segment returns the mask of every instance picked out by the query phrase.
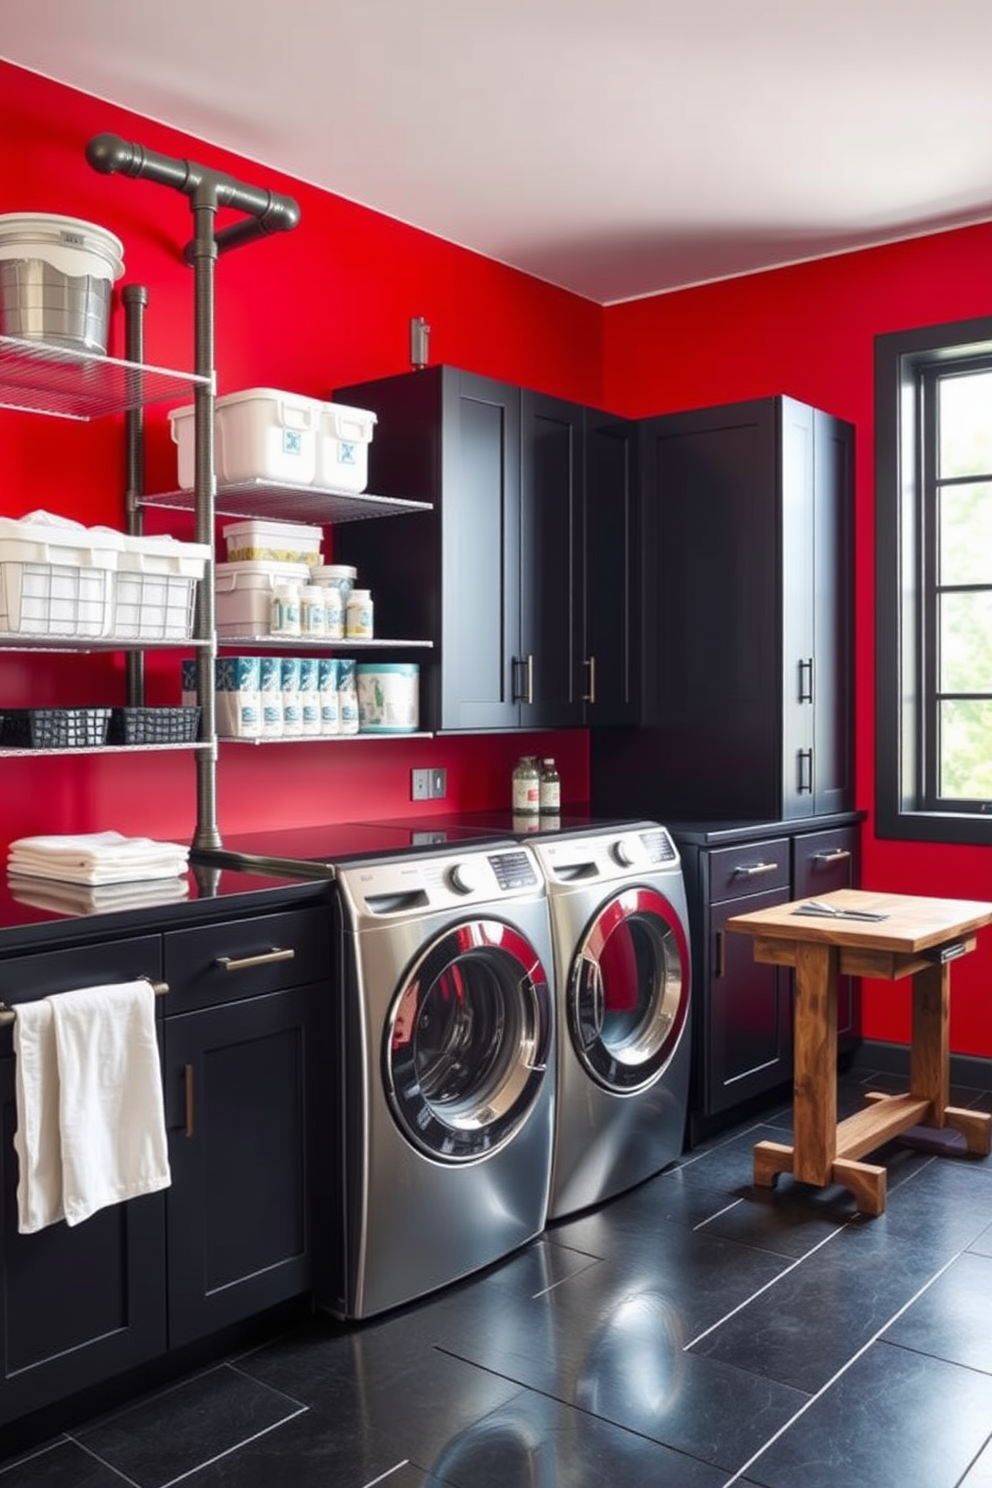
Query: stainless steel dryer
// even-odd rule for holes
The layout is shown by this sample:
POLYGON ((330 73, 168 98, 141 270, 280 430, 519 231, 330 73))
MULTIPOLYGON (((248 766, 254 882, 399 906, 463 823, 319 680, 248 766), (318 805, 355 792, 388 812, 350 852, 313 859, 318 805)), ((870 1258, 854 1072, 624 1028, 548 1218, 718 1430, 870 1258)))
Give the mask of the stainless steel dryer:
POLYGON ((557 981, 558 1049, 556 1132, 548 1218, 558 1219, 601 1202, 647 1179, 678 1157, 683 1148, 690 1074, 690 959, 686 899, 679 855, 667 831, 654 822, 611 825, 574 834, 538 835, 529 842, 547 880, 557 981))
POLYGON ((546 1218, 554 1137, 555 1013, 548 900, 544 881, 529 846, 497 842, 347 863, 336 869, 340 1005, 337 1021, 340 1159, 315 1252, 317 1306, 356 1320, 405 1304, 502 1258, 542 1232, 546 1218))

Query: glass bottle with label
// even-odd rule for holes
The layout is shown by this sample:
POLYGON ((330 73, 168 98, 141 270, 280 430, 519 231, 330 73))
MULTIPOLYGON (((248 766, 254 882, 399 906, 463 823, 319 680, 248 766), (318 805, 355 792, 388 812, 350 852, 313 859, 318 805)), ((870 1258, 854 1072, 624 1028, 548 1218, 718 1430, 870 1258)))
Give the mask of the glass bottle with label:
POLYGON ((561 799, 560 788, 560 777, 552 758, 546 758, 541 761, 539 781, 539 810, 542 815, 559 815, 561 799))
POLYGON ((538 815, 540 807, 540 773, 535 756, 522 756, 513 772, 512 782, 513 786, 512 807, 514 815, 538 815))

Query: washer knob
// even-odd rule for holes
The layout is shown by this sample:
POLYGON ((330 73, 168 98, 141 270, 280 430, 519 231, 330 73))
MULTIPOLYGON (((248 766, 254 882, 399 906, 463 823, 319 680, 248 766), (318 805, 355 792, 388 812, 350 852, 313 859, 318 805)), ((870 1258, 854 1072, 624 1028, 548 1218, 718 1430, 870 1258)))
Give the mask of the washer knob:
POLYGON ((625 867, 634 867, 645 864, 649 859, 644 845, 639 836, 631 835, 617 839, 612 848, 613 855, 620 866, 625 867))
POLYGON ((448 877, 451 888, 455 891, 462 894, 468 894, 482 887, 482 878, 479 863, 472 860, 465 860, 454 864, 449 871, 448 877))

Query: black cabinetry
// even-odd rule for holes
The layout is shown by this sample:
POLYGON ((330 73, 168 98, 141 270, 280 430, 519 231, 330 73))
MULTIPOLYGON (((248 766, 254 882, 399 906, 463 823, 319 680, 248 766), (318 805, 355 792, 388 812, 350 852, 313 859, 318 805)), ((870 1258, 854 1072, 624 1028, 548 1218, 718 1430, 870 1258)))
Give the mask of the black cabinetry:
POLYGON ((356 523, 336 535, 335 558, 377 575, 376 618, 388 630, 429 635, 437 648, 422 689, 426 726, 449 731, 551 728, 632 717, 634 686, 628 544, 635 506, 629 426, 574 404, 444 366, 338 389, 336 399, 375 411, 379 420, 369 453, 370 482, 376 490, 432 503, 432 517, 391 521, 387 533, 356 523), (594 657, 589 644, 610 648, 594 657))
MULTIPOLYGON (((808 829, 810 824, 770 823, 765 826, 675 828, 686 885, 692 949, 694 1064, 690 1110, 690 1140, 701 1138, 739 1108, 786 1087, 792 1076, 792 969, 755 961, 750 938, 725 930, 730 917, 857 884, 859 860, 859 828, 851 819, 808 829)), ((844 977, 838 986, 838 1035, 840 1050, 850 1050, 857 1037, 856 982, 844 977)))
MULTIPOLYGON (((0 1345, 3 1351, 0 1384, 0 1422, 8 1422, 85 1387, 121 1373, 163 1352, 166 1345, 165 1239, 165 1195, 158 1192, 101 1211, 73 1228, 61 1222, 32 1234, 19 1234, 17 1203, 18 1164, 12 1144, 16 1121, 12 1030, 0 1028, 0 1058, 2 1225, 0 1229, 0 1345)), ((115 943, 0 958, 0 1001, 13 1005, 78 987, 161 976, 161 937, 156 935, 125 938, 115 943)))
POLYGON ((851 426, 789 397, 773 398, 646 419, 640 426, 642 513, 643 730, 594 738, 591 764, 593 801, 598 809, 670 817, 790 819, 847 811, 853 807, 852 690, 852 538, 853 434, 851 426))
POLYGON ((312 1128, 310 1113, 316 1076, 314 1023, 328 1000, 329 933, 327 912, 319 908, 170 933, 165 936, 165 972, 170 988, 164 1024, 166 1117, 173 1182, 167 1193, 168 1327, 171 1347, 218 1330, 307 1290, 310 1278, 308 1170, 312 1128))
POLYGON ((148 977, 169 986, 157 1002, 172 1183, 165 1191, 104 1209, 73 1228, 60 1222, 30 1235, 18 1234, 16 1193, 18 1173, 12 1141, 16 1120, 12 1031, 0 1027, 0 1190, 2 1194, 0 1322, 0 1423, 14 1420, 307 1292, 311 1268, 309 1184, 315 1139, 311 1118, 320 1040, 319 1023, 329 1012, 330 920, 323 901, 311 905, 113 939, 0 957, 0 1000, 11 1005, 83 986, 148 977))

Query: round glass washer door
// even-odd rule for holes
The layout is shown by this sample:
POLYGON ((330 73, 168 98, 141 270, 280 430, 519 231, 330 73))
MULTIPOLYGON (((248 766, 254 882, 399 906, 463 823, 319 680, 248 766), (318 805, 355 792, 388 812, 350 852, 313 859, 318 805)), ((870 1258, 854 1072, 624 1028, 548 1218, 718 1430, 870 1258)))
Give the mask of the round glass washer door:
POLYGON ((553 998, 545 970, 536 950, 522 933, 497 919, 479 919, 456 926, 433 942, 413 964, 391 1006, 384 1039, 385 1086, 391 1110, 403 1134, 422 1151, 445 1162, 467 1161, 492 1153, 510 1141, 532 1111, 546 1077, 553 1034, 553 998))
POLYGON ((662 1074, 675 1049, 686 1020, 690 991, 689 951, 681 918, 664 895, 645 887, 631 887, 601 906, 578 947, 573 960, 566 1002, 568 1032, 575 1052, 587 1072, 605 1089, 621 1094, 644 1089, 662 1074))

